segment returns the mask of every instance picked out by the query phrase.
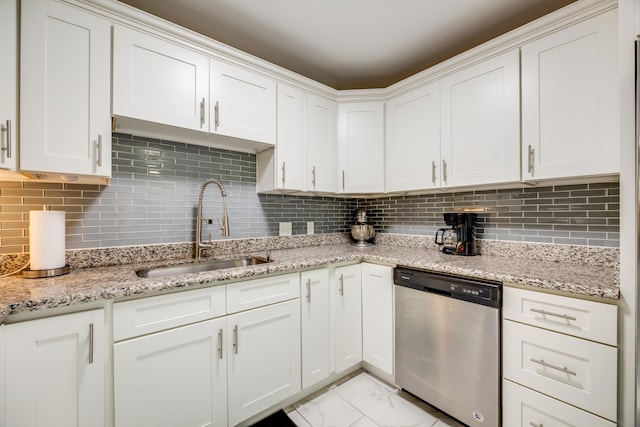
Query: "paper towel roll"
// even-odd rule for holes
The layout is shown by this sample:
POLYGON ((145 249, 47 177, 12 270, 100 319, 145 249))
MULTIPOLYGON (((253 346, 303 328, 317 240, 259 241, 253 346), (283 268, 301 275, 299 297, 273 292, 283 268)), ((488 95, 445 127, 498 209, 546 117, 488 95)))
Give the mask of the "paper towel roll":
POLYGON ((36 270, 58 269, 65 266, 65 211, 60 211, 45 210, 41 211, 30 211, 29 239, 30 247, 30 270, 36 270))

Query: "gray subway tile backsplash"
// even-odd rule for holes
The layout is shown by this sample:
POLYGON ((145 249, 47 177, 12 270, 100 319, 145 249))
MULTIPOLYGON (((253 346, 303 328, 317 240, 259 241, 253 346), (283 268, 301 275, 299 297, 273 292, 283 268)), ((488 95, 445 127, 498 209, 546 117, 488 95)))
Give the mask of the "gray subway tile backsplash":
MULTIPOLYGON (((485 207, 487 211, 478 216, 478 237, 485 239, 617 247, 619 243, 619 186, 617 182, 595 182, 586 184, 438 193, 414 196, 393 196, 365 199, 353 199, 323 196, 256 195, 256 155, 120 134, 113 134, 113 171, 110 185, 26 182, 0 182, 0 253, 28 252, 28 219, 30 210, 37 210, 48 204, 67 212, 67 249, 73 249, 152 244, 190 242, 194 240, 194 217, 200 183, 206 178, 217 177, 226 187, 232 238, 249 238, 277 236, 280 222, 292 222, 293 234, 306 234, 308 221, 314 221, 315 233, 349 232, 357 207, 365 207, 369 212, 369 218, 379 233, 430 235, 443 226, 442 213, 459 207, 485 207)), ((207 190, 205 212, 214 219, 221 215, 221 201, 216 189, 207 190)), ((215 239, 220 238, 216 221, 207 231, 215 239)))

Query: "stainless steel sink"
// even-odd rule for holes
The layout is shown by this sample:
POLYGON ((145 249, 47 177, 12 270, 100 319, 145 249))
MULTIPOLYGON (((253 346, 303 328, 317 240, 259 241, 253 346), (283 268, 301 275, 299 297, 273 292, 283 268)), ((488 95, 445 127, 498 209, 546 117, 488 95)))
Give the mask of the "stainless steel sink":
POLYGON ((269 262, 267 259, 259 257, 247 257, 237 259, 209 261, 180 264, 139 270, 135 272, 139 277, 148 278, 153 278, 171 275, 175 275, 202 272, 230 268, 243 267, 261 264, 269 262))

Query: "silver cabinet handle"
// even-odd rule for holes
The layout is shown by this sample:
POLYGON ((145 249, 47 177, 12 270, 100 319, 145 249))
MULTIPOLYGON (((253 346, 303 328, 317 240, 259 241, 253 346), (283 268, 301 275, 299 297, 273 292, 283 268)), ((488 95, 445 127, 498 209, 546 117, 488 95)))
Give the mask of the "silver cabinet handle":
POLYGON ((528 145, 528 173, 532 174, 533 173, 534 163, 534 147, 533 149, 532 145, 528 145))
POLYGON ((309 278, 306 283, 307 294, 306 297, 308 303, 311 303, 311 279, 309 278))
POLYGON ((345 189, 345 171, 343 168, 342 173, 342 188, 344 192, 345 189))
POLYGON ((312 184, 315 190, 316 182, 316 168, 314 165, 312 168, 312 184))
POLYGON ((219 126, 219 101, 216 101, 215 105, 214 114, 214 118, 215 130, 217 130, 219 126))
POLYGON ((530 308, 531 313, 532 312, 541 314, 560 318, 568 320, 575 321, 577 320, 576 317, 564 314, 557 313, 551 312, 541 309, 530 308))
POLYGON ((339 291, 341 296, 345 295, 344 294, 344 278, 343 274, 340 274, 339 280, 340 284, 339 291))
POLYGON ((529 424, 530 426, 535 427, 544 427, 542 423, 536 423, 532 421, 530 421, 529 424))
POLYGON ((103 157, 102 150, 102 136, 100 135, 98 135, 97 146, 97 163, 98 167, 102 167, 103 160, 102 157, 103 157))
POLYGON ((223 359, 223 331, 221 328, 218 333, 218 349, 219 359, 223 359))
POLYGON ((530 358, 530 361, 541 365, 547 367, 557 370, 570 375, 576 376, 578 374, 575 372, 570 370, 566 367, 562 367, 546 362, 542 359, 537 360, 539 359, 530 358))
POLYGON ((0 131, 5 132, 6 130, 7 135, 6 140, 7 144, 6 147, 2 147, 1 151, 6 151, 6 155, 7 159, 12 157, 12 152, 11 131, 11 120, 6 120, 6 124, 4 125, 0 125, 0 131))
POLYGON ((442 169, 443 179, 446 185, 448 179, 447 172, 447 164, 445 159, 442 159, 442 169))
POLYGON ((94 360, 94 324, 90 322, 89 327, 89 349, 88 362, 89 364, 93 364, 94 360))
POLYGON ((285 183, 285 172, 286 162, 283 162, 282 167, 282 184, 284 187, 285 183))
POLYGON ((205 98, 203 97, 200 103, 200 123, 201 129, 204 125, 205 121, 205 98))
POLYGON ((435 186, 436 183, 436 165, 435 161, 432 161, 432 181, 435 186))
POLYGON ((238 346, 239 348, 238 341, 238 325, 236 325, 234 326, 233 335, 233 340, 234 354, 238 354, 238 346))

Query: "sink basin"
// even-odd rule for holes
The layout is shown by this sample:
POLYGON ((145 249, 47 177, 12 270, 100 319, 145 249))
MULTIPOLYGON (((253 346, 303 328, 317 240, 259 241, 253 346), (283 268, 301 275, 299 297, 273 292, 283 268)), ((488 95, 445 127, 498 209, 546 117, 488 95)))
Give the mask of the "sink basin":
POLYGON ((230 268, 243 267, 261 264, 269 262, 265 258, 255 257, 247 257, 238 259, 224 260, 208 261, 193 263, 189 263, 138 270, 136 273, 139 277, 148 278, 153 278, 171 275, 176 275, 216 270, 230 268))

